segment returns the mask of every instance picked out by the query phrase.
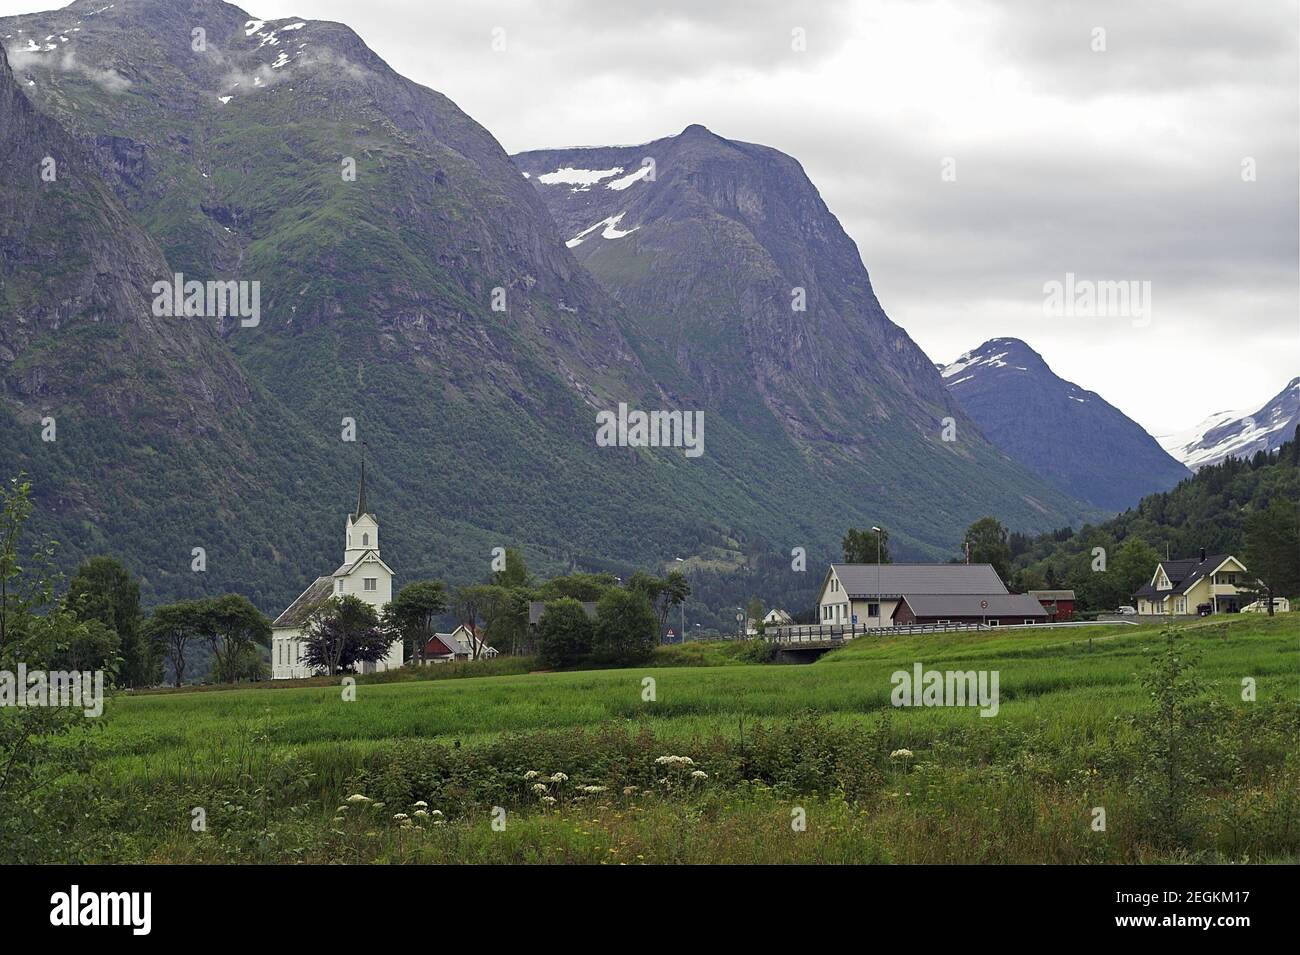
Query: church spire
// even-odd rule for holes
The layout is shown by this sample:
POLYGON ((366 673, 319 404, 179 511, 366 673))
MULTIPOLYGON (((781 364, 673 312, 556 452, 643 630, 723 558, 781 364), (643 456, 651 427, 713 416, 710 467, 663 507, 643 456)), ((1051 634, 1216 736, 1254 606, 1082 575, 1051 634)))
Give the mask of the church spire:
POLYGON ((361 470, 359 486, 357 507, 355 515, 355 519, 359 519, 368 512, 367 507, 365 479, 365 444, 364 441, 362 445, 361 464, 361 470))

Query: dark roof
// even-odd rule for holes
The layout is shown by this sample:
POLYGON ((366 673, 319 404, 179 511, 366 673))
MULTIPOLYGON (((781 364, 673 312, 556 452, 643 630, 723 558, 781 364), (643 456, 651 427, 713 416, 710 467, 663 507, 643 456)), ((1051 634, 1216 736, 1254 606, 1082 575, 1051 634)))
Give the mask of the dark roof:
MULTIPOLYGON (((529 625, 534 625, 539 622, 544 612, 546 601, 529 601, 529 625)), ((585 613, 590 619, 595 619, 597 615, 597 602, 582 602, 582 606, 585 613)))
POLYGON ((1133 594, 1134 597, 1159 597, 1170 594, 1184 594, 1200 580, 1211 573, 1233 555, 1227 554, 1207 555, 1202 561, 1200 557, 1160 561, 1158 566, 1163 569, 1172 586, 1170 590, 1162 591, 1156 590, 1149 582, 1133 594))
POLYGON ((1007 594, 1007 588, 990 564, 833 564, 832 568, 850 598, 911 594, 1007 594))
POLYGON ((323 602, 331 597, 334 585, 332 577, 318 577, 291 605, 278 616, 272 624, 273 628, 302 627, 310 616, 323 602))
POLYGON ((1046 612, 1038 600, 1031 596, 1004 593, 984 594, 909 594, 902 598, 916 617, 969 617, 990 616, 1045 617, 1046 612))
POLYGON ((1068 589, 1059 589, 1057 590, 1033 590, 1029 591, 1029 595, 1040 601, 1071 601, 1075 600, 1075 591, 1068 589))

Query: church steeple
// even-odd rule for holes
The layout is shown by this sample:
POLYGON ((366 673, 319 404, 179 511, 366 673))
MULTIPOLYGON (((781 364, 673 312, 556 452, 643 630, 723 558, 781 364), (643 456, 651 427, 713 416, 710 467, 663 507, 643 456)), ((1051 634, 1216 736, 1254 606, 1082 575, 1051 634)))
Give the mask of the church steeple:
POLYGON ((359 486, 357 507, 354 515, 354 519, 358 519, 368 513, 366 496, 365 475, 365 445, 363 441, 361 457, 361 468, 359 486))
POLYGON ((365 467, 365 447, 364 442, 362 448, 361 469, 355 511, 348 514, 347 521, 346 544, 344 562, 348 565, 371 550, 377 555, 379 546, 378 537, 378 521, 368 508, 365 467))

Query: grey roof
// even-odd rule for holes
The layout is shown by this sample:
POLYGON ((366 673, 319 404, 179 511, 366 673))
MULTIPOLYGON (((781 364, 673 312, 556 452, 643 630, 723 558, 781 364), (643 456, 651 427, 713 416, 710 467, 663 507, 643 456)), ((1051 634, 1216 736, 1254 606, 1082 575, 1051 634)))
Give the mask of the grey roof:
POLYGON ((325 600, 329 599, 333 592, 334 585, 332 577, 318 577, 295 601, 276 618, 272 625, 273 629, 303 626, 311 615, 325 600))
POLYGON ((923 594, 1007 594, 1007 588, 990 564, 882 564, 832 564, 833 569, 850 598, 923 594))
POLYGON ((987 594, 908 594, 903 599, 916 617, 1045 617, 1047 613, 1037 599, 1031 596, 1005 593, 987 594))
POLYGON ((1029 595, 1040 601, 1047 600, 1075 600, 1075 591, 1068 589, 1059 589, 1057 590, 1033 590, 1029 591, 1029 595))
MULTIPOLYGON (((529 601, 529 625, 535 625, 540 621, 545 609, 546 601, 529 601)), ((582 602, 582 606, 585 613, 590 619, 595 619, 597 615, 597 603, 593 601, 591 602, 582 602)))

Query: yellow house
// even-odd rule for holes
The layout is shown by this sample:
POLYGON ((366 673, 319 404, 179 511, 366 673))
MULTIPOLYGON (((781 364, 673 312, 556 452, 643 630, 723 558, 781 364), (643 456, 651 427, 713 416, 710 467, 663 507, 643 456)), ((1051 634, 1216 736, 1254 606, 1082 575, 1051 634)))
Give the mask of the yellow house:
POLYGON ((1132 596, 1139 615, 1195 615, 1207 607, 1209 613, 1236 613, 1253 595, 1239 591, 1251 578, 1245 565, 1235 557, 1224 554, 1207 556, 1203 549, 1198 557, 1163 561, 1158 564, 1150 581, 1132 596))

